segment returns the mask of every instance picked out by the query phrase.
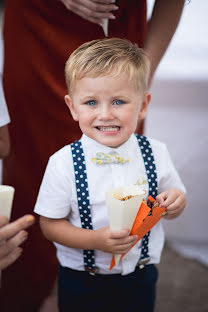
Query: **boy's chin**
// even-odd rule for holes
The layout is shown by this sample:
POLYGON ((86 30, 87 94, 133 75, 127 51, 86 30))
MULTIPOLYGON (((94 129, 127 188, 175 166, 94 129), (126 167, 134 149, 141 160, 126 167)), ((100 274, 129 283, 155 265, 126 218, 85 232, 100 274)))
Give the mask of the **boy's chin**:
POLYGON ((108 147, 115 148, 117 148, 124 144, 129 138, 129 137, 127 138, 120 139, 114 138, 102 138, 104 139, 94 138, 95 142, 96 141, 99 143, 108 147))

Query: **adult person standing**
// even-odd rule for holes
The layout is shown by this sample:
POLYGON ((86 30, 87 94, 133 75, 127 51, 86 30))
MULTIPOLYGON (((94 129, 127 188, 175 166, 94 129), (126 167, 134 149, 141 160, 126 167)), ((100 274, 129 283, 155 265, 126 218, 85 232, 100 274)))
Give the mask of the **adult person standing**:
MULTIPOLYGON (((146 11, 146 0, 122 0, 118 1, 102 0, 6 0, 4 24, 5 59, 4 72, 4 90, 12 121, 10 129, 12 145, 11 153, 4 163, 4 183, 13 185, 15 189, 15 194, 12 217, 14 219, 33 210, 40 184, 49 156, 63 146, 79 138, 81 134, 77 124, 66 114, 67 108, 64 104, 64 96, 66 92, 63 73, 65 63, 70 52, 86 41, 105 37, 101 25, 104 18, 109 18, 108 37, 119 37, 126 38, 145 48, 151 62, 151 78, 161 58, 165 52, 178 24, 185 0, 156 0, 152 16, 147 28, 146 11)), ((57 264, 54 247, 44 239, 37 224, 30 229, 30 238, 25 245, 22 257, 12 266, 4 271, 2 292, 3 306, 3 312, 14 311, 28 312, 37 311, 45 298, 53 287, 57 272, 57 264)))

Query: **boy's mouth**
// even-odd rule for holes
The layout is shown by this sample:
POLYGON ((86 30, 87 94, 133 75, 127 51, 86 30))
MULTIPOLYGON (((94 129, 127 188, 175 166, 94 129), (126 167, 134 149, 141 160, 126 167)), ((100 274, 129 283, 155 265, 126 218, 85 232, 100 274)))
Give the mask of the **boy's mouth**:
POLYGON ((120 127, 118 126, 98 126, 96 127, 99 131, 108 132, 116 132, 120 130, 120 127))

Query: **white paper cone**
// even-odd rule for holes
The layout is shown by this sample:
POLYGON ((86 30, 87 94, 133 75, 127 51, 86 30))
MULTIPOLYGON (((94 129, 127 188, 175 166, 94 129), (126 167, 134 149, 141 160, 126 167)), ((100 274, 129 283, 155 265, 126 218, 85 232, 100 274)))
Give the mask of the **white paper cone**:
POLYGON ((102 25, 102 26, 105 36, 108 37, 108 27, 109 21, 106 17, 104 20, 103 18, 102 25))
POLYGON ((5 216, 9 219, 10 219, 11 214, 12 202, 13 204, 14 191, 15 189, 11 186, 4 185, 0 185, 0 215, 4 215, 5 216))
MULTIPOLYGON (((127 229, 131 230, 138 211, 143 200, 145 195, 145 191, 140 189, 142 188, 137 185, 129 185, 131 186, 122 187, 110 190, 106 194, 106 201, 108 212, 110 228, 113 230, 127 229), (122 198, 130 195, 135 196, 125 201, 123 201, 117 198, 122 198)), ((116 264, 118 264, 121 255, 118 254, 114 255, 116 264)))
POLYGON ((121 254, 114 254, 115 264, 115 266, 118 264, 121 256, 121 254))

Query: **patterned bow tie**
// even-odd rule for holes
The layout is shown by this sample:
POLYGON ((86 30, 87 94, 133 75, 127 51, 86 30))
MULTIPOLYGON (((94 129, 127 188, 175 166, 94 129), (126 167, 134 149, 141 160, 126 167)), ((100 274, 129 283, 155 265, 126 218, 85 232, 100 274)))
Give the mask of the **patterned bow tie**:
POLYGON ((116 152, 104 153, 100 152, 95 154, 97 155, 91 159, 92 162, 97 165, 110 164, 124 164, 130 162, 130 160, 129 158, 125 159, 125 158, 121 156, 116 152))

